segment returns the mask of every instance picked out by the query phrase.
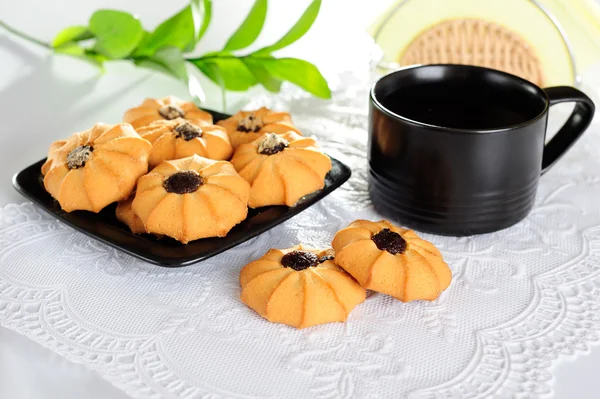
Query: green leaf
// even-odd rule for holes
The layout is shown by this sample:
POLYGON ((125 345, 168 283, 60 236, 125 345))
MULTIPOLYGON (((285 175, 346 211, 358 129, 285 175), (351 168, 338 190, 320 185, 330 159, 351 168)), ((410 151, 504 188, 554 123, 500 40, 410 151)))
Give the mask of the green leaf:
POLYGON ((169 75, 185 83, 188 87, 189 93, 201 101, 204 101, 204 94, 200 86, 195 77, 189 75, 186 66, 186 62, 180 49, 172 46, 160 48, 153 56, 148 58, 134 61, 138 66, 156 70, 169 75))
POLYGON ((170 70, 161 63, 153 60, 151 59, 140 59, 134 61, 134 64, 139 67, 150 69, 175 77, 170 70))
POLYGON ((222 87, 223 90, 227 90, 225 88, 224 80, 216 63, 191 63, 198 67, 198 69, 202 72, 208 77, 215 83, 222 87))
POLYGON ((204 7, 204 3, 199 0, 190 0, 190 4, 189 6, 192 19, 194 33, 193 31, 193 40, 189 43, 187 47, 189 51, 193 50, 198 40, 198 34, 200 31, 200 25, 203 19, 204 7))
POLYGON ((203 68, 201 70, 206 76, 210 76, 211 78, 221 89, 222 109, 221 107, 222 112, 226 112, 227 108, 226 94, 226 90, 224 81, 216 64, 209 63, 205 64, 201 64, 203 68))
POLYGON ((104 61, 107 59, 103 56, 98 54, 91 54, 86 52, 81 58, 80 56, 81 59, 96 66, 103 72, 105 71, 104 65, 104 61))
POLYGON ((199 59, 205 60, 209 58, 225 58, 234 57, 230 52, 222 51, 214 51, 203 54, 199 59))
POLYGON ((242 60, 260 84, 261 84, 268 90, 272 92, 279 92, 281 85, 282 81, 273 77, 262 64, 262 59, 255 59, 251 57, 244 57, 242 60))
POLYGON ((109 60, 106 56, 97 53, 90 49, 84 49, 85 53, 86 58, 97 60, 96 61, 101 64, 109 60))
POLYGON ((202 23, 200 26, 197 37, 197 41, 198 41, 202 38, 206 31, 210 23, 212 16, 212 0, 203 0, 204 13, 202 23))
POLYGON ((151 55, 151 52, 146 50, 149 42, 152 36, 150 32, 144 30, 142 37, 135 51, 133 52, 132 57, 135 58, 145 57, 151 55))
POLYGON ((136 47, 142 39, 144 35, 144 31, 140 22, 137 18, 128 13, 114 10, 99 10, 94 13, 91 18, 89 24, 89 29, 95 36, 97 40, 95 47, 95 51, 112 59, 118 59, 127 57, 136 47))
POLYGON ((267 10, 267 0, 256 0, 252 8, 244 21, 232 36, 228 40, 223 50, 226 51, 233 51, 245 48, 254 42, 260 33, 265 21, 267 10))
POLYGON ((172 46, 182 50, 187 49, 194 49, 196 42, 197 30, 199 29, 200 7, 199 0, 192 0, 190 5, 184 8, 176 14, 159 25, 149 36, 146 40, 142 40, 135 53, 135 57, 148 56, 154 54, 158 49, 168 46, 172 46))
POLYGON ((170 71, 172 75, 181 80, 187 81, 188 76, 185 64, 185 60, 181 52, 178 48, 174 47, 164 47, 157 51, 150 59, 161 64, 170 71))
POLYGON ((51 44, 55 48, 61 46, 69 42, 75 42, 88 39, 93 38, 93 34, 89 31, 87 27, 83 26, 72 26, 66 28, 62 30, 56 35, 51 44))
POLYGON ((196 45, 206 30, 210 21, 212 9, 212 5, 211 0, 190 0, 190 8, 193 21, 194 31, 194 38, 186 47, 185 51, 187 52, 195 50, 196 45))
POLYGON ((165 46, 173 46, 182 50, 190 43, 194 42, 195 36, 194 23, 191 8, 188 6, 158 26, 151 35, 145 49, 148 53, 153 53, 158 49, 165 46))
POLYGON ((271 58, 260 58, 264 67, 274 78, 288 81, 300 87, 310 93, 318 97, 325 98, 331 98, 331 92, 326 81, 315 65, 303 60, 294 58, 283 58, 279 59, 271 58))
POLYGON ((204 15, 204 3, 199 0, 190 0, 190 4, 189 6, 192 19, 193 29, 193 39, 189 42, 185 48, 185 51, 193 51, 198 41, 198 35, 200 31, 203 20, 204 15))
POLYGON ((72 56, 80 59, 90 63, 98 67, 104 72, 103 62, 107 59, 106 58, 89 50, 80 47, 77 43, 73 42, 69 42, 61 45, 61 46, 54 48, 54 52, 58 54, 62 54, 72 56))
POLYGON ((76 43, 74 42, 68 42, 54 48, 54 52, 62 54, 70 55, 75 56, 81 56, 85 55, 85 50, 76 43))
POLYGON ((226 58, 217 58, 203 59, 201 58, 188 60, 194 65, 212 81, 219 85, 223 85, 227 90, 238 91, 244 91, 258 83, 256 79, 242 60, 235 57, 230 56, 226 58))
POLYGON ((270 53, 288 46, 301 38, 310 29, 317 17, 321 6, 321 0, 314 0, 307 8, 303 14, 293 27, 279 40, 275 43, 260 50, 256 53, 270 53))
POLYGON ((199 39, 206 29, 210 20, 211 8, 211 0, 191 0, 190 5, 184 8, 179 12, 158 26, 154 31, 141 41, 134 55, 136 57, 140 57, 149 56, 153 54, 159 49, 166 46, 173 46, 184 51, 192 51, 195 47, 199 39))

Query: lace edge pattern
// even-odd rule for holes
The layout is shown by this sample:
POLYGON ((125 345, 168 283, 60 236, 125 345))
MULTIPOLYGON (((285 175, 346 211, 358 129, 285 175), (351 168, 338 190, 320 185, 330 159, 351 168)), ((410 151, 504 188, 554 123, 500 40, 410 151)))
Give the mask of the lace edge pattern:
MULTIPOLYGON (((541 397, 552 393, 550 368, 555 360, 564 355, 571 356, 588 350, 590 345, 597 341, 600 328, 600 239, 600 228, 596 227, 584 231, 584 247, 581 254, 586 255, 586 262, 580 262, 581 256, 555 271, 533 277, 535 292, 530 306, 512 320, 498 327, 478 332, 477 348, 469 365, 458 375, 446 383, 412 393, 410 398, 442 398, 451 397, 474 398, 503 397, 541 397)), ((0 325, 24 335, 72 361, 83 364, 100 373, 102 377, 134 397, 145 398, 175 397, 190 398, 248 398, 252 397, 222 390, 217 387, 204 387, 192 386, 172 372, 161 354, 157 337, 128 337, 108 332, 101 334, 86 327, 85 323, 69 313, 69 308, 63 299, 66 294, 56 287, 28 287, 0 277, 0 325)), ((6 219, 17 220, 23 223, 40 220, 40 212, 29 204, 5 206, 0 214, 0 229, 6 228, 6 219), (8 208, 11 218, 3 218, 8 208)), ((54 229, 52 223, 41 223, 45 228, 32 231, 26 228, 27 234, 11 235, 17 241, 54 229)), ((42 220, 50 217, 41 215, 42 220)))

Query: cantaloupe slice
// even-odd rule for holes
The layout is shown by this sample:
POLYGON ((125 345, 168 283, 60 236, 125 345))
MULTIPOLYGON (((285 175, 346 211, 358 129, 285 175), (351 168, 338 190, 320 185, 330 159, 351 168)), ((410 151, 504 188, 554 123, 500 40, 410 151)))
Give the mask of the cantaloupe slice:
POLYGON ((522 40, 523 46, 519 51, 530 51, 534 60, 541 66, 541 78, 536 83, 545 87, 559 85, 574 85, 576 73, 568 46, 560 32, 544 12, 532 2, 523 0, 454 0, 450 1, 438 0, 408 0, 403 3, 393 4, 369 30, 384 52, 384 61, 390 63, 398 63, 408 48, 420 35, 438 24, 451 20, 481 20, 502 27, 505 31, 513 34, 522 40))

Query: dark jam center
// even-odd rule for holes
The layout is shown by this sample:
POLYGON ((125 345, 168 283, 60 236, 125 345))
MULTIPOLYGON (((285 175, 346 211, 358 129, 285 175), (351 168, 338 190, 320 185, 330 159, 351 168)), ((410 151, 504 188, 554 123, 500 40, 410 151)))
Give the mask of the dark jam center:
POLYGON ((297 250, 288 253, 282 257, 281 263, 284 267, 288 267, 293 269, 299 271, 312 267, 316 266, 319 262, 317 255, 311 252, 305 251, 297 251, 297 250))
POLYGON ((384 228, 379 232, 372 237, 372 239, 380 250, 384 250, 393 255, 400 254, 404 253, 406 249, 407 245, 406 241, 397 233, 390 230, 391 229, 384 228))
POLYGON ((247 133, 250 132, 259 132, 263 126, 261 120, 257 118, 253 115, 249 115, 241 120, 238 124, 237 129, 238 131, 247 133))
POLYGON ((330 248, 323 252, 318 261, 320 263, 324 263, 322 262, 333 260, 334 258, 335 253, 333 249, 330 248))
POLYGON ((94 148, 88 145, 83 145, 85 146, 80 146, 76 148, 69 152, 66 159, 68 168, 71 169, 76 169, 84 166, 91 156, 94 148))
POLYGON ((258 153, 266 155, 273 155, 278 153, 282 151, 289 146, 289 142, 273 133, 267 133, 264 137, 260 142, 258 148, 258 153))
POLYGON ((204 183, 201 177, 196 171, 182 171, 176 173, 172 175, 163 182, 163 186, 167 192, 171 193, 180 194, 185 194, 194 192, 204 183))
POLYGON ((268 155, 273 155, 282 151, 288 146, 282 143, 279 143, 271 147, 267 147, 260 151, 261 154, 268 155))
POLYGON ((166 105, 159 109, 159 113, 164 119, 171 120, 181 117, 182 118, 184 117, 184 113, 182 109, 176 105, 170 104, 166 105))
POLYGON ((175 127, 176 137, 179 138, 183 138, 186 142, 198 137, 201 137, 203 132, 201 128, 188 122, 184 122, 175 127))

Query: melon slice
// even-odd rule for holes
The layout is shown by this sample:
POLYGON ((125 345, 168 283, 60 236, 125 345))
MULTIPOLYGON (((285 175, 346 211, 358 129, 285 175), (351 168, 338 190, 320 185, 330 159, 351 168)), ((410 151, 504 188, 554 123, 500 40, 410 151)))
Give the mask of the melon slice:
POLYGON ((461 63, 487 66, 515 73, 543 87, 575 84, 575 72, 567 44, 559 31, 544 12, 531 2, 522 0, 484 1, 480 0, 408 0, 392 6, 371 28, 370 32, 384 52, 384 62, 399 64, 403 66, 419 63, 461 63))

